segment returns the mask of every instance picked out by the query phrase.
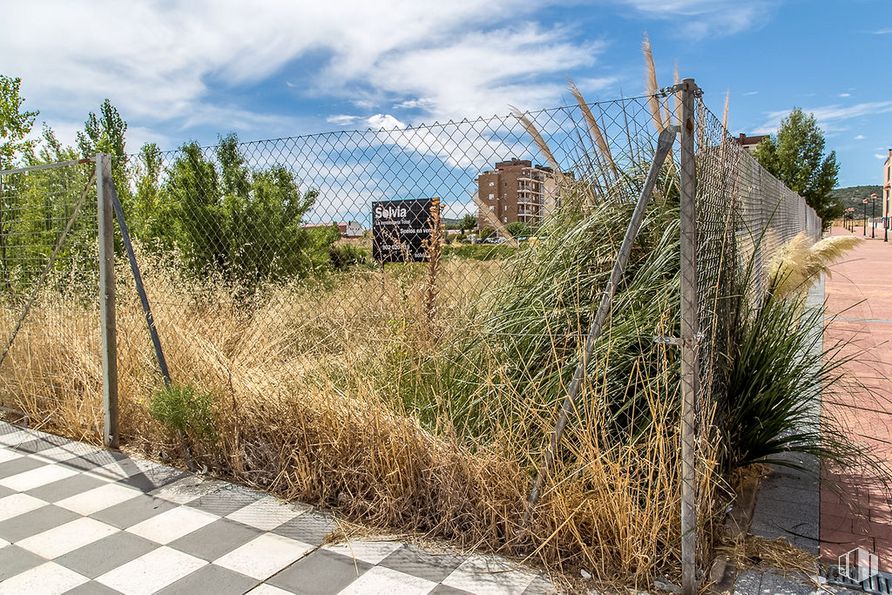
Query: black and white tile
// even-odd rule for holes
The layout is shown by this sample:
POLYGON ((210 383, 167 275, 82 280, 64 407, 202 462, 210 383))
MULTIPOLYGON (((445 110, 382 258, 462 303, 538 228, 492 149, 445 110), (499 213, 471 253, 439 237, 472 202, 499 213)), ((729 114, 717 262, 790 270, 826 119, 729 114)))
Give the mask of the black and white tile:
POLYGON ((356 539, 340 543, 326 543, 326 537, 337 528, 336 518, 308 506, 283 502, 270 495, 218 480, 210 480, 148 461, 0 422, 0 595, 8 593, 165 593, 261 594, 290 593, 479 593, 520 594, 553 592, 551 584, 540 575, 496 557, 431 551, 399 541, 356 539))

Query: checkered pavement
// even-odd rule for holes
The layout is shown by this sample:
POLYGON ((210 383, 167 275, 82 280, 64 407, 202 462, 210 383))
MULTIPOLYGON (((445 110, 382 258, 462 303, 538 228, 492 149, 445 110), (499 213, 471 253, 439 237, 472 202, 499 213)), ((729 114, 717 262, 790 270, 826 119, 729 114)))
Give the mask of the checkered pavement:
POLYGON ((544 593, 554 590, 545 577, 496 557, 428 551, 413 544, 360 538, 342 543, 324 543, 337 524, 332 516, 304 505, 285 503, 270 495, 221 481, 205 479, 173 468, 47 434, 0 422, 0 594, 85 593, 211 593, 218 595, 233 593, 275 594, 280 593, 445 593, 544 593))

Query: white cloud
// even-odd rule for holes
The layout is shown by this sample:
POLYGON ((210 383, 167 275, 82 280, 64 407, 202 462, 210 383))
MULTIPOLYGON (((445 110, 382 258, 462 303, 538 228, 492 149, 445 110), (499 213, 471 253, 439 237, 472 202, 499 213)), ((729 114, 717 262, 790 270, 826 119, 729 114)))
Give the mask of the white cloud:
POLYGON ((747 2, 736 0, 615 0, 633 8, 648 17, 662 19, 673 19, 687 35, 697 37, 735 34, 750 28, 764 21, 776 3, 768 0, 751 0, 747 2))
MULTIPOLYGON (((505 111, 509 102, 533 109, 557 100, 571 69, 592 65, 601 43, 576 43, 564 28, 535 25, 535 14, 558 0, 530 3, 519 0, 453 0, 449 2, 336 0, 320 3, 271 0, 258 5, 237 0, 135 0, 123 3, 106 0, 49 0, 10 4, 0 22, 0 49, 4 72, 22 77, 28 102, 50 114, 82 117, 108 96, 128 120, 144 123, 166 123, 188 127, 206 124, 231 128, 283 123, 248 113, 243 106, 220 105, 218 99, 232 89, 266 80, 302 58, 324 56, 300 83, 303 93, 346 98, 366 112, 383 104, 413 106, 425 112, 424 117, 447 118, 505 111)), ((297 88, 297 83, 284 80, 286 87, 297 88)))
POLYGON ((867 139, 866 138, 866 136, 862 134, 859 134, 854 137, 854 140, 858 140, 858 141, 867 139))
POLYGON ((886 28, 884 29, 880 29, 873 32, 873 34, 878 35, 887 35, 892 34, 892 28, 886 28))
POLYGON ((415 99, 410 99, 402 101, 394 105, 394 109, 415 109, 424 108, 424 109, 432 107, 435 104, 431 98, 417 98, 415 99))
MULTIPOLYGON (((839 122, 866 116, 872 116, 892 112, 892 101, 865 102, 847 106, 833 105, 810 108, 802 108, 805 113, 813 114, 824 130, 828 132, 838 132, 846 130, 839 122)), ((766 121, 757 129, 756 133, 762 134, 775 132, 782 119, 788 115, 790 111, 785 110, 781 111, 768 112, 766 121)))
POLYGON ((851 97, 851 93, 845 92, 841 93, 840 92, 838 96, 841 98, 846 98, 851 97))
POLYGON ((326 118, 326 122, 340 126, 348 126, 355 123, 361 119, 361 116, 342 114, 332 115, 326 118))
POLYGON ((367 118, 366 122, 370 128, 388 130, 405 128, 405 124, 395 117, 389 114, 376 114, 367 118))
POLYGON ((874 156, 877 160, 884 161, 887 159, 887 155, 878 153, 874 154, 874 156))
POLYGON ((758 94, 760 92, 758 91, 750 91, 742 93, 745 96, 753 96, 758 94))

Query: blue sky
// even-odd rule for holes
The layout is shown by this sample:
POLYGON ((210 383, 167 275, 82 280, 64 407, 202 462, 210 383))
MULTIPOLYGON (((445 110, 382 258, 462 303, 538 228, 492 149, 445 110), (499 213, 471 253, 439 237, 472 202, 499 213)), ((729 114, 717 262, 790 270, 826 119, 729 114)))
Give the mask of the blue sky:
POLYGON ((781 117, 796 105, 815 113, 827 133, 828 147, 840 154, 840 185, 879 183, 887 148, 892 147, 892 15, 888 0, 617 0, 520 2, 516 0, 382 1, 330 0, 326 2, 198 0, 134 0, 124 3, 107 0, 30 1, 7 4, 0 26, 0 73, 22 77, 27 104, 71 143, 87 112, 109 96, 130 125, 129 150, 148 140, 170 149, 189 139, 212 143, 219 133, 235 130, 246 140, 338 129, 407 124, 506 112, 511 104, 528 110, 571 102, 565 82, 572 77, 591 101, 639 93, 643 90, 642 33, 647 32, 652 40, 661 84, 670 84, 675 61, 683 76, 695 76, 713 110, 720 114, 726 91, 730 91, 730 132, 772 132, 781 117))

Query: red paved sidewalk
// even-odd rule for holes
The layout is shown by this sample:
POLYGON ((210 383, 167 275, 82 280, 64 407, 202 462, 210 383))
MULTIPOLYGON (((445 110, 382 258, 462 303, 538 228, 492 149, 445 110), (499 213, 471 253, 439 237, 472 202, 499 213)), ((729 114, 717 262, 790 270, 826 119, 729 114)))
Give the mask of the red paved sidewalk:
MULTIPOLYGON (((858 381, 825 395, 823 410, 843 423, 849 435, 871 448, 872 452, 892 466, 892 239, 885 244, 881 228, 877 230, 877 239, 871 241, 869 228, 867 239, 832 269, 832 275, 826 282, 827 314, 837 316, 825 333, 825 347, 838 340, 852 341, 851 349, 858 350, 857 360, 847 366, 846 372, 858 381)), ((859 545, 866 547, 878 554, 881 570, 892 571, 892 501, 878 482, 860 476, 857 470, 824 470, 821 497, 821 557, 829 561, 859 545)), ((841 228, 834 228, 831 235, 855 235, 862 238, 862 228, 857 228, 854 234, 841 228)))

